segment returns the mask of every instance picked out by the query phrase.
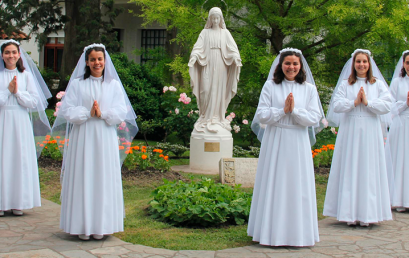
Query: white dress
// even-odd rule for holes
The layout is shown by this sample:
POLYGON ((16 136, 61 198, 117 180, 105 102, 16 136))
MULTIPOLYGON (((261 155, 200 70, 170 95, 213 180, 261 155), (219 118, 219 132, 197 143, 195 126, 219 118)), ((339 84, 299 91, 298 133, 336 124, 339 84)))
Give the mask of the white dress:
POLYGON ((61 199, 61 211, 60 228, 69 234, 83 234, 87 235, 96 234, 103 235, 123 231, 124 208, 119 153, 116 126, 124 120, 126 115, 126 108, 122 91, 118 82, 114 80, 110 83, 103 82, 103 77, 96 78, 92 76, 85 80, 75 79, 64 99, 64 110, 59 110, 66 120, 74 125, 69 136, 68 147, 64 156, 65 169, 63 176, 61 199), (98 101, 102 114, 101 118, 91 117, 90 112, 94 100, 98 101))
POLYGON ((382 81, 378 80, 373 84, 365 83, 366 79, 358 77, 357 82, 350 86, 346 80, 342 82, 334 100, 334 112, 343 113, 335 146, 325 200, 323 215, 335 217, 340 221, 351 222, 358 221, 366 223, 375 223, 386 220, 392 220, 390 205, 387 172, 385 159, 384 142, 379 115, 386 114, 390 111, 392 104, 392 98, 387 88, 382 81), (368 105, 361 104, 355 107, 353 102, 362 86, 368 99, 368 105))
POLYGON ((16 69, 12 70, 4 69, 0 74, 0 210, 19 209, 32 209, 30 208, 41 206, 41 202, 39 180, 36 151, 32 124, 30 120, 29 112, 27 108, 36 108, 38 101, 38 94, 35 86, 33 82, 34 80, 30 73, 25 72, 21 73, 16 69), (12 95, 7 87, 14 77, 17 76, 18 93, 12 95))
POLYGON ((308 126, 316 125, 321 117, 320 109, 318 105, 318 94, 315 86, 306 82, 301 84, 285 80, 280 84, 275 84, 272 80, 266 82, 263 88, 256 113, 262 124, 267 124, 262 141, 248 226, 248 235, 253 237, 253 241, 258 241, 261 245, 280 246, 311 246, 319 241, 314 170, 308 131, 308 126), (295 107, 291 114, 284 114, 285 99, 291 91, 294 97, 295 107))
POLYGON ((404 207, 409 208, 409 164, 408 155, 409 147, 406 146, 409 142, 409 109, 407 105, 407 97, 409 89, 409 78, 406 74, 405 78, 399 77, 393 80, 391 84, 391 95, 395 98, 396 102, 393 109, 399 114, 399 118, 395 118, 392 125, 389 130, 388 139, 389 148, 386 149, 391 153, 387 153, 391 158, 392 168, 394 169, 387 171, 394 174, 388 178, 394 178, 390 193, 392 207, 404 207))

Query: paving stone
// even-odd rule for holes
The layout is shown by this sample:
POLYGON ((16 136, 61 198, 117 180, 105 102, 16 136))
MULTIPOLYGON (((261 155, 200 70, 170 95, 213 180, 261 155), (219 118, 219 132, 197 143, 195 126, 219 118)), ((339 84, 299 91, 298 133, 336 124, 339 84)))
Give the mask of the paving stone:
POLYGON ((117 247, 107 247, 94 249, 90 250, 91 253, 98 256, 105 255, 118 255, 125 254, 130 252, 129 250, 125 248, 120 246, 115 246, 117 247))
POLYGON ((216 252, 214 251, 204 251, 186 250, 181 250, 183 251, 179 251, 174 257, 178 257, 179 254, 181 256, 179 257, 186 256, 184 257, 195 258, 214 258, 216 252))
POLYGON ((42 258, 63 258, 65 257, 49 249, 42 249, 40 250, 35 250, 18 252, 4 253, 0 253, 0 258, 25 258, 29 257, 42 258))
POLYGON ((85 251, 81 250, 72 250, 70 251, 64 251, 60 253, 69 258, 93 258, 97 257, 85 251))

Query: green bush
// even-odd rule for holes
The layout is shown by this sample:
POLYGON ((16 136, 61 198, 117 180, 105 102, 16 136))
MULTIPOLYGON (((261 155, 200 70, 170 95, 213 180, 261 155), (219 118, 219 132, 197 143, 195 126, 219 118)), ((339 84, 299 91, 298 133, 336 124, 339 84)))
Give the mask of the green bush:
POLYGON ((237 186, 233 187, 221 184, 216 184, 212 179, 205 178, 198 182, 192 182, 188 183, 181 181, 170 182, 164 179, 164 185, 160 186, 153 191, 154 199, 149 202, 149 212, 153 218, 178 226, 187 226, 189 227, 200 226, 204 227, 215 226, 225 223, 236 224, 241 225, 248 221, 251 202, 251 195, 243 191, 237 186))
POLYGON ((159 143, 155 146, 158 148, 163 149, 167 151, 171 151, 173 153, 178 157, 180 158, 186 151, 190 151, 188 150, 190 149, 182 145, 178 144, 163 143, 159 143))
POLYGON ((241 147, 237 145, 234 145, 233 150, 233 157, 247 157, 249 155, 249 151, 244 149, 241 147))

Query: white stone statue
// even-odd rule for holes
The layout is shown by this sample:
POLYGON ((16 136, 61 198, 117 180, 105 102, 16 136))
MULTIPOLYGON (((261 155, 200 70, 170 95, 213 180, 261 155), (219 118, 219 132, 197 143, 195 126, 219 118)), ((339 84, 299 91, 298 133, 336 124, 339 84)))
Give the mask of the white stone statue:
POLYGON ((233 38, 227 29, 224 20, 221 9, 217 7, 213 7, 209 12, 208 20, 198 39, 193 48, 189 62, 189 71, 193 93, 196 97, 200 115, 194 126, 196 133, 217 133, 224 128, 230 133, 231 130, 230 121, 225 119, 225 113, 230 102, 237 92, 237 84, 239 80, 240 69, 242 65, 238 48, 233 38))

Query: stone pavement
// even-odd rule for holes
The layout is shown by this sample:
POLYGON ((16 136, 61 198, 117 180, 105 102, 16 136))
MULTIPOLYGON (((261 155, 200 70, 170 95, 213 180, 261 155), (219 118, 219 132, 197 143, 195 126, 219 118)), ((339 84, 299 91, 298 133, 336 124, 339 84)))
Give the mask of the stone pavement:
POLYGON ((241 257, 255 258, 260 257, 409 257, 409 212, 403 213, 394 213, 395 220, 386 222, 366 228, 360 227, 350 227, 331 218, 325 219, 319 222, 319 229, 321 241, 313 247, 298 248, 286 247, 266 247, 258 245, 215 251, 177 251, 155 248, 127 243, 111 236, 106 237, 102 240, 81 241, 75 236, 71 236, 62 232, 59 228, 59 205, 43 199, 41 208, 25 211, 25 216, 17 217, 7 213, 5 217, 0 217, 0 258, 34 257, 38 258, 71 257, 102 257, 106 258, 121 257, 148 257, 152 258, 171 257, 177 258, 188 257, 206 258, 241 257))

